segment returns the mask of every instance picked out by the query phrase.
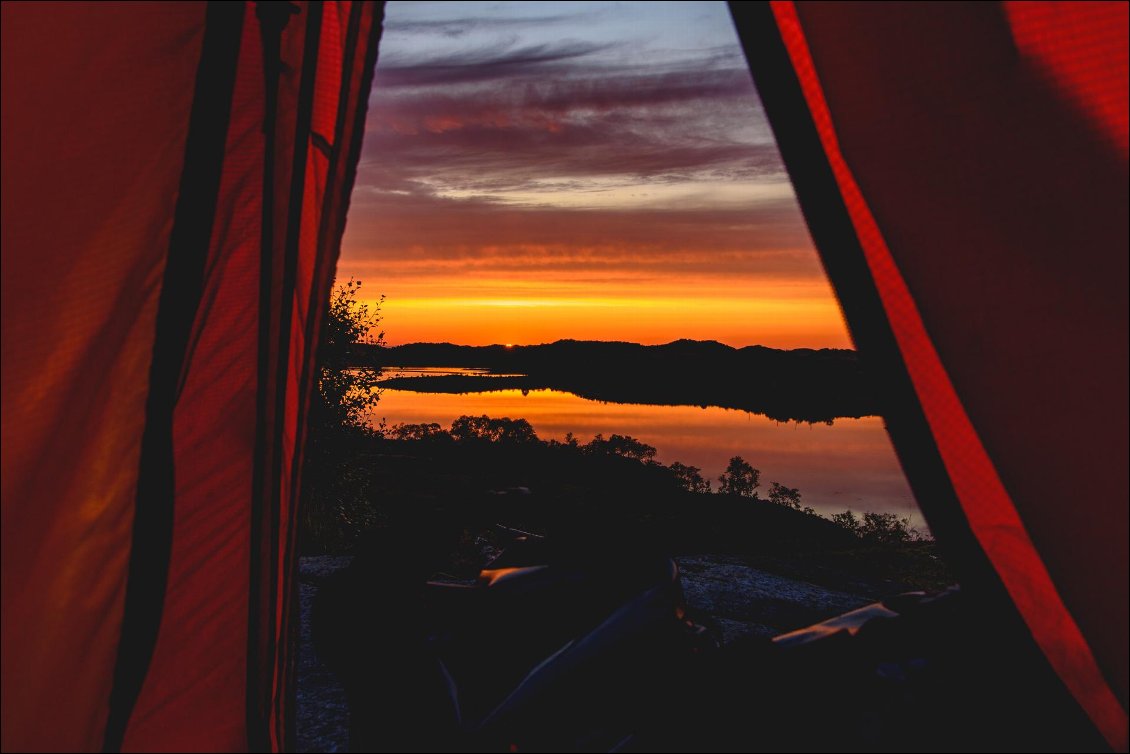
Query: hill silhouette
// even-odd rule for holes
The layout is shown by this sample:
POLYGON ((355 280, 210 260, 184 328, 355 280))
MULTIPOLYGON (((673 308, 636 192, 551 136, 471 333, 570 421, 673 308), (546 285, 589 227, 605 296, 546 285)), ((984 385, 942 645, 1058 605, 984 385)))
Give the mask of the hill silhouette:
POLYGON ((525 346, 468 346, 445 343, 416 343, 392 347, 356 346, 352 357, 356 365, 390 367, 464 367, 486 369, 489 375, 397 377, 380 381, 383 386, 420 392, 461 393, 506 389, 554 389, 605 402, 669 405, 715 406, 763 414, 778 421, 831 422, 837 418, 855 418, 878 414, 877 402, 855 351, 843 349, 775 349, 762 346, 733 347, 714 341, 678 340, 661 346, 612 341, 561 340, 548 344, 525 346))

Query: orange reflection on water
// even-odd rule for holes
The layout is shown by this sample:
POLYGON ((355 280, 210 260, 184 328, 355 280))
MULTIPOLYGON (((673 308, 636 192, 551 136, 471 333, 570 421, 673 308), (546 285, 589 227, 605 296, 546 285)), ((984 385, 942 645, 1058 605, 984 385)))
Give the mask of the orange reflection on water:
POLYGON ((657 459, 664 464, 676 461, 701 468, 704 476, 716 482, 731 456, 739 455, 762 471, 762 490, 773 481, 801 489, 803 503, 826 515, 844 510, 892 512, 912 518, 912 524, 921 528, 924 524, 895 456, 881 418, 839 419, 832 425, 782 424, 761 416, 731 409, 603 403, 555 390, 508 390, 460 395, 385 389, 373 417, 387 424, 437 422, 447 428, 460 414, 528 419, 541 439, 561 439, 571 431, 583 444, 596 434, 626 434, 658 448, 657 459))

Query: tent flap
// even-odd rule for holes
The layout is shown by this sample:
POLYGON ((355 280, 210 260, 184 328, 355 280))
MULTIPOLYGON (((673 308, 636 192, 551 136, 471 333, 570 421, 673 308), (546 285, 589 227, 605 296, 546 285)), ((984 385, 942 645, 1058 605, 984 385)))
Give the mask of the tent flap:
POLYGON ((219 3, 4 4, 3 393, 3 748, 7 750, 282 750, 293 724, 290 636, 293 632, 295 519, 305 411, 320 311, 329 293, 363 129, 384 4, 371 2, 219 3))
MULTIPOLYGON (((1126 747, 1127 609, 1127 287, 1126 38, 1125 7, 1032 10, 1027 4, 897 4, 773 2, 772 9, 814 137, 848 227, 836 231, 851 244, 816 240, 862 355, 886 374, 904 373, 911 394, 889 417, 893 439, 924 512, 943 542, 971 533, 970 562, 985 557, 1052 667, 1114 748, 1126 747), (898 428, 907 413, 919 413, 926 431, 920 438, 898 428), (920 449, 928 444, 944 475, 930 478, 920 449), (1058 14, 1074 16, 1070 33, 1040 25, 1058 14), (844 272, 851 264, 856 248, 862 273, 844 272)), ((820 178, 805 178, 809 157, 788 152, 779 111, 774 127, 815 238, 828 217, 814 217, 812 197, 820 178)), ((759 86, 776 74, 751 63, 759 86)))

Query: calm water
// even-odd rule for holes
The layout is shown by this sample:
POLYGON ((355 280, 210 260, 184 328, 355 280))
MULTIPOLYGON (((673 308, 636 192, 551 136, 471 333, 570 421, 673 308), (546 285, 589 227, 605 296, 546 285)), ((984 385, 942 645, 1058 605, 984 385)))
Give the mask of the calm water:
MULTIPOLYGON (((507 390, 459 395, 384 389, 373 416, 387 424, 436 422, 448 428, 453 420, 464 414, 528 419, 541 439, 562 439, 570 431, 583 443, 597 433, 630 435, 657 448, 659 462, 677 461, 698 467, 716 484, 730 457, 738 454, 762 471, 762 488, 774 480, 801 490, 804 503, 825 514, 844 510, 892 512, 911 517, 913 526, 925 526, 904 478, 880 417, 837 419, 833 425, 781 424, 762 416, 731 409, 603 403, 555 390, 507 390)), ((480 370, 428 368, 385 370, 385 376, 433 374, 483 374, 480 370)))

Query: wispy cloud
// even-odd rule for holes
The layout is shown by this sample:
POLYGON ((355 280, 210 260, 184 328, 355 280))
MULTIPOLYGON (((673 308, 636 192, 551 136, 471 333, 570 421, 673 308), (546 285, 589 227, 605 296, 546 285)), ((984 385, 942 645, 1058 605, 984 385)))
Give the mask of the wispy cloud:
MULTIPOLYGON (((759 181, 785 183, 784 169, 756 105, 755 94, 747 72, 738 69, 694 70, 648 73, 634 68, 528 81, 520 85, 415 87, 409 92, 375 90, 364 157, 371 186, 403 189, 406 181, 426 181, 427 185, 467 191, 531 190, 558 178, 573 178, 575 189, 595 188, 575 179, 621 177, 627 182, 759 181)), ((560 195, 562 187, 551 184, 550 193, 560 195)))
POLYGON ((508 79, 534 77, 568 72, 569 68, 561 64, 569 63, 608 49, 611 45, 573 42, 548 43, 514 48, 505 41, 490 46, 421 60, 412 58, 395 60, 380 67, 375 83, 379 88, 438 86, 448 89, 456 86, 487 81, 496 82, 508 79))
POLYGON ((376 273, 399 291, 409 292, 413 281, 490 279, 492 288, 509 278, 517 291, 534 279, 580 281, 605 291, 620 285, 627 300, 638 300, 649 290, 668 290, 678 281, 726 280, 729 286, 773 280, 826 286, 723 4, 667 3, 645 17, 638 6, 599 3, 557 4, 549 15, 537 4, 410 6, 392 2, 371 99, 367 129, 340 272, 376 273))
POLYGON ((558 14, 510 17, 496 15, 480 16, 456 16, 438 19, 409 19, 394 16, 387 21, 384 26, 386 33, 399 36, 420 35, 427 37, 440 36, 450 38, 460 38, 472 35, 485 29, 492 31, 537 28, 543 28, 557 24, 577 22, 577 14, 558 14))

